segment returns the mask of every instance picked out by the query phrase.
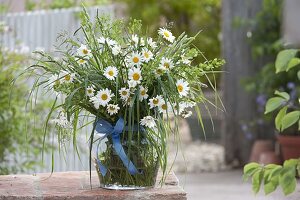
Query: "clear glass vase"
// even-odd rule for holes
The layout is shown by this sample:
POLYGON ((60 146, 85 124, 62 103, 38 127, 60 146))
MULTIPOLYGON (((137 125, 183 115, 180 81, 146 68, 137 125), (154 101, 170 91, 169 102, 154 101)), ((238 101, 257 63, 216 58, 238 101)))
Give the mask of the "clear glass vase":
POLYGON ((127 131, 121 137, 121 143, 127 156, 133 163, 139 172, 139 174, 131 175, 115 151, 113 147, 113 142, 109 137, 106 143, 106 149, 100 153, 99 152, 98 158, 101 162, 107 169, 107 173, 103 176, 100 171, 100 167, 96 161, 96 167, 100 182, 100 187, 107 189, 122 190, 131 190, 151 188, 155 186, 159 165, 158 161, 158 157, 155 148, 146 138, 141 135, 135 134, 131 139, 129 143, 127 131))

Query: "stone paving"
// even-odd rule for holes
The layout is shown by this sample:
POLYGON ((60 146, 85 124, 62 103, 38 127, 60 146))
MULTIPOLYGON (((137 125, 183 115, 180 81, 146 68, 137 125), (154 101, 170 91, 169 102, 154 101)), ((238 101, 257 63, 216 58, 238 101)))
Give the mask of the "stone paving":
POLYGON ((254 195, 251 190, 251 183, 244 183, 242 179, 242 170, 232 170, 230 171, 226 171, 215 173, 198 173, 180 174, 176 174, 180 181, 180 184, 184 189, 187 193, 187 199, 190 200, 300 200, 300 183, 298 183, 298 188, 296 192, 288 196, 284 196, 280 189, 270 195, 266 196, 262 192, 257 195, 254 195))

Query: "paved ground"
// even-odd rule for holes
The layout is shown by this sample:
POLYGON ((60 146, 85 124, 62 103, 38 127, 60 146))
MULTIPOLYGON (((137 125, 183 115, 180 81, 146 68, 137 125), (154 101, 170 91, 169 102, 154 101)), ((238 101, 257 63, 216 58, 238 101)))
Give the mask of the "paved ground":
POLYGON ((242 170, 235 170, 233 171, 222 172, 212 173, 190 173, 185 175, 183 174, 177 174, 180 181, 180 183, 188 194, 188 200, 300 200, 300 188, 298 183, 298 188, 297 192, 287 197, 285 197, 279 189, 276 193, 265 196, 261 193, 255 196, 252 192, 250 183, 244 183, 242 180, 242 170))

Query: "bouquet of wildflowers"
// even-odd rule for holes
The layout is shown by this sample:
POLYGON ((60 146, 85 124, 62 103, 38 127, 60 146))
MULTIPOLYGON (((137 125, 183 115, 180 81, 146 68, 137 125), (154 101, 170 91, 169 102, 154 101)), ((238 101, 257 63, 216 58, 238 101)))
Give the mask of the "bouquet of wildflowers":
MULTIPOLYGON (((81 17, 82 21, 81 26, 75 33, 75 37, 61 35, 61 44, 57 49, 59 60, 43 52, 36 52, 42 56, 30 70, 42 69, 42 73, 36 83, 35 87, 43 85, 55 92, 57 96, 63 97, 62 104, 55 100, 49 115, 49 120, 55 109, 59 110, 58 118, 54 120, 59 130, 59 139, 64 139, 69 133, 75 141, 81 112, 85 112, 92 117, 93 130, 89 138, 91 156, 95 152, 95 161, 101 182, 106 186, 114 184, 125 186, 152 186, 155 182, 155 176, 159 165, 165 176, 167 168, 167 139, 171 136, 179 139, 178 119, 181 117, 186 118, 192 115, 192 110, 195 110, 202 125, 201 115, 198 103, 205 105, 210 102, 205 98, 202 89, 210 86, 216 91, 215 84, 210 81, 209 74, 215 74, 214 70, 223 64, 222 60, 215 59, 198 64, 194 63, 194 59, 201 53, 198 49, 192 47, 192 43, 195 37, 189 37, 184 33, 177 37, 172 34, 169 25, 159 29, 156 39, 144 35, 140 21, 134 20, 130 22, 128 27, 120 20, 112 21, 108 18, 97 16, 94 23, 91 22, 85 10, 81 17), (98 152, 103 141, 105 141, 106 149, 98 152), (206 79, 207 85, 200 81, 206 79)), ((91 124, 88 120, 87 124, 91 124)))

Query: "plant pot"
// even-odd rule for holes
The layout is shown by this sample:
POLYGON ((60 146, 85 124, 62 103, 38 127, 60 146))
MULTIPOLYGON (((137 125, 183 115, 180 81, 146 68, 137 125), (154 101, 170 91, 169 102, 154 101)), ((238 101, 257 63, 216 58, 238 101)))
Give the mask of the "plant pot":
POLYGON ((281 147, 282 155, 283 159, 286 160, 295 158, 299 158, 300 156, 300 137, 298 136, 285 136, 279 135, 277 138, 278 141, 281 147))
POLYGON ((259 162, 261 154, 265 152, 273 151, 273 149, 274 149, 272 140, 256 140, 253 145, 250 157, 250 162, 259 162))
POLYGON ((260 157, 259 158, 259 163, 262 164, 266 165, 269 164, 281 164, 282 162, 279 156, 273 151, 269 151, 261 153, 260 157))
MULTIPOLYGON (((105 142, 107 147, 104 151, 99 154, 98 157, 103 165, 107 167, 107 173, 104 175, 101 173, 99 164, 96 161, 96 167, 98 175, 100 182, 100 187, 107 189, 127 190, 151 188, 155 186, 157 174, 159 166, 157 153, 154 147, 143 135, 137 136, 138 134, 133 133, 132 141, 130 144, 128 141, 127 136, 123 137, 121 141, 122 146, 126 154, 129 159, 134 165, 139 172, 139 173, 132 175, 125 166, 121 159, 117 154, 113 146, 113 142, 110 138, 105 142)), ((125 132, 124 134, 129 134, 125 132)))

